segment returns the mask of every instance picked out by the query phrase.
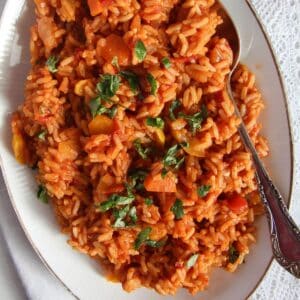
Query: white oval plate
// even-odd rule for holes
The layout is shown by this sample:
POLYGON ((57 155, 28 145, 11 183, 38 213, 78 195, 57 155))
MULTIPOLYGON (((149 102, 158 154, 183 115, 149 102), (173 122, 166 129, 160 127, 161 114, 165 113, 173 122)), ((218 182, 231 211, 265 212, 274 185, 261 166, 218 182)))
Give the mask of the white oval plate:
MULTIPOLYGON (((184 300, 204 298, 209 299, 244 299, 254 290, 269 266, 272 256, 266 219, 262 218, 257 222, 258 232, 258 243, 253 246, 245 264, 241 265, 236 273, 232 274, 219 270, 213 272, 208 290, 193 297, 182 290, 174 297, 163 297, 151 290, 145 289, 140 289, 130 294, 125 293, 120 285, 109 282, 101 275, 101 271, 95 262, 86 256, 71 249, 66 242, 67 238, 60 231, 49 206, 40 203, 36 198, 36 185, 32 171, 28 168, 18 165, 14 159, 11 150, 10 115, 23 101, 23 90, 25 78, 29 68, 29 27, 34 21, 34 14, 33 1, 19 0, 8 0, 1 22, 0 31, 1 40, 0 49, 0 149, 1 165, 10 197, 20 222, 34 249, 48 267, 74 295, 81 299, 107 299, 118 300, 122 299, 135 300, 147 299, 151 300, 168 299, 184 300)), ((293 166, 293 153, 286 101, 278 69, 268 42, 254 13, 246 1, 223 0, 222 2, 228 9, 235 21, 245 42, 243 48, 248 54, 243 60, 255 73, 266 103, 266 109, 263 116, 263 130, 269 141, 271 150, 271 155, 267 164, 272 175, 285 199, 289 199, 292 188, 293 166)))

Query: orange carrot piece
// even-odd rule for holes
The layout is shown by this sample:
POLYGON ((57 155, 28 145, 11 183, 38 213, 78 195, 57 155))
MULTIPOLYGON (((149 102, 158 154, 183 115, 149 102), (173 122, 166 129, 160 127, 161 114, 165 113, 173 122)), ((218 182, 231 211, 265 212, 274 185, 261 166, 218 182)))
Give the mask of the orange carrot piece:
POLYGON ((162 177, 161 173, 156 174, 154 175, 150 173, 145 179, 144 184, 146 190, 150 192, 159 192, 174 193, 177 191, 176 186, 176 179, 175 175, 171 172, 168 172, 165 177, 162 177))

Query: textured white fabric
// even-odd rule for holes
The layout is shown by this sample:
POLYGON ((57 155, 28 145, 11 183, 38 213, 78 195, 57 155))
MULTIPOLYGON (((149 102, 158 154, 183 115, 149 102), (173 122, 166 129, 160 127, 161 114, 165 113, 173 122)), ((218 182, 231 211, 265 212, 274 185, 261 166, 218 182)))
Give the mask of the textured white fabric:
MULTIPOLYGON (((300 0, 250 0, 257 10, 260 17, 270 37, 279 62, 286 86, 294 139, 295 163, 295 181, 293 193, 293 199, 291 207, 291 212, 299 226, 300 220, 300 0)), ((52 277, 39 260, 26 240, 24 235, 19 226, 16 222, 16 218, 8 199, 2 180, 0 180, 0 192, 1 202, 0 219, 1 231, 6 241, 8 249, 12 258, 11 268, 15 267, 26 291, 28 298, 35 300, 72 299, 72 298, 57 280, 52 277)), ((293 300, 300 299, 300 282, 283 270, 277 263, 273 263, 269 271, 256 291, 250 298, 252 300, 266 300, 270 299, 279 300, 293 300)), ((234 1, 245 1, 243 0, 231 0, 234 1)), ((229 299, 232 300, 241 300, 239 299, 229 299)))

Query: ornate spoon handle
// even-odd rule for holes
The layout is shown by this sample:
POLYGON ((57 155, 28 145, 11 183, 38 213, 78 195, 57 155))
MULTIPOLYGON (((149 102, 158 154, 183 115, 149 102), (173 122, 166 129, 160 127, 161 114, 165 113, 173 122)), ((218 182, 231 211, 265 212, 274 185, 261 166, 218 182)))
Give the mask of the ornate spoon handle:
POLYGON ((256 173, 257 180, 259 191, 266 209, 271 235, 272 248, 274 256, 278 263, 296 277, 300 279, 300 232, 297 226, 291 217, 280 193, 273 183, 261 161, 252 143, 244 124, 242 123, 238 129, 245 146, 251 154, 256 173))

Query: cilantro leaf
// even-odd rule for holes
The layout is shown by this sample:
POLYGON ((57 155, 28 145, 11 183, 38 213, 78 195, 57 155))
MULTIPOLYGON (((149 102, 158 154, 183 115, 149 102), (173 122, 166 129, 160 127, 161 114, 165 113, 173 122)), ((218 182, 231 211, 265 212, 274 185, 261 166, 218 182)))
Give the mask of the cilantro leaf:
POLYGON ((147 50, 144 44, 141 40, 138 40, 135 45, 135 49, 134 47, 136 57, 138 58, 139 62, 142 62, 145 58, 147 54, 147 50))
POLYGON ((150 198, 145 198, 144 201, 147 206, 151 206, 153 204, 153 200, 150 198))
POLYGON ((146 160, 148 158, 148 154, 152 151, 151 150, 150 148, 143 148, 142 144, 141 143, 140 139, 136 139, 133 143, 136 150, 141 157, 142 159, 146 160))
POLYGON ((177 220, 181 219, 184 215, 183 203, 182 200, 178 199, 176 199, 172 207, 171 206, 171 211, 172 211, 174 215, 176 220, 177 220))
POLYGON ((47 131, 45 130, 43 130, 37 134, 38 139, 45 141, 46 135, 47 135, 47 131))
POLYGON ((167 70, 169 68, 171 67, 171 62, 169 58, 167 57, 165 57, 161 59, 161 62, 167 70))
POLYGON ((152 230, 152 228, 151 227, 147 227, 145 228, 138 234, 136 239, 134 245, 135 250, 138 250, 143 243, 148 240, 150 234, 152 230))
POLYGON ((128 81, 130 88, 134 93, 137 93, 140 89, 139 79, 138 75, 131 71, 127 70, 128 71, 124 70, 126 71, 121 71, 120 74, 122 77, 128 81))
POLYGON ((206 119, 208 114, 205 106, 202 106, 202 107, 201 111, 196 113, 192 115, 187 115, 183 113, 179 113, 179 117, 183 118, 187 121, 189 125, 193 135, 195 134, 197 130, 201 128, 201 126, 202 122, 206 119))
POLYGON ((89 104, 91 113, 93 117, 93 118, 97 115, 106 114, 112 119, 116 115, 117 111, 117 106, 115 105, 110 108, 105 107, 102 103, 101 98, 102 97, 98 96, 92 99, 91 99, 89 104))
POLYGON ((129 174, 130 186, 136 190, 139 191, 144 190, 144 184, 143 184, 146 177, 148 173, 147 170, 141 169, 133 169, 129 174))
POLYGON ((193 267, 197 261, 197 260, 199 256, 199 254, 195 254, 191 256, 186 263, 187 270, 188 269, 189 269, 193 267))
POLYGON ((42 185, 39 185, 38 192, 37 191, 37 196, 40 201, 44 203, 48 203, 48 196, 46 188, 42 185))
POLYGON ((118 61, 118 56, 114 56, 111 62, 112 65, 119 70, 120 69, 118 61))
POLYGON ((56 66, 57 62, 58 64, 59 58, 57 57, 52 55, 47 59, 46 64, 46 65, 48 69, 51 73, 56 73, 58 70, 56 66))
POLYGON ((135 199, 134 195, 122 196, 121 196, 117 194, 112 194, 106 201, 99 203, 101 204, 96 204, 96 206, 101 212, 105 212, 118 206, 131 204, 135 199))
POLYGON ((229 258, 229 262, 233 264, 234 263, 236 262, 239 257, 240 253, 239 252, 234 246, 235 245, 231 244, 228 251, 229 258))
POLYGON ((131 219, 132 225, 135 225, 137 222, 137 218, 138 220, 137 215, 137 211, 135 206, 134 206, 132 207, 131 207, 128 213, 128 215, 131 219))
POLYGON ((126 223, 125 223, 124 219, 127 215, 130 209, 130 207, 131 206, 127 205, 125 207, 118 209, 115 208, 113 211, 113 215, 115 219, 115 221, 113 225, 113 227, 120 228, 126 227, 126 223))
POLYGON ((120 77, 117 75, 105 74, 100 76, 100 81, 97 85, 97 90, 99 94, 100 98, 107 101, 114 96, 119 88, 120 84, 120 77))
POLYGON ((171 119, 171 120, 175 120, 176 118, 174 114, 174 111, 181 106, 181 102, 180 101, 176 99, 176 100, 173 101, 170 106, 169 111, 169 115, 171 119))
POLYGON ((211 186, 209 185, 203 185, 199 187, 198 186, 197 192, 200 197, 205 197, 208 193, 211 188, 211 186))
POLYGON ((147 117, 146 122, 147 125, 149 126, 156 127, 160 129, 163 129, 164 127, 164 121, 163 119, 159 117, 154 118, 150 117, 147 117))
POLYGON ((149 82, 151 89, 151 95, 155 95, 157 91, 157 82, 153 75, 150 73, 148 73, 146 79, 147 77, 147 81, 149 82))
POLYGON ((182 145, 181 144, 177 144, 168 149, 168 150, 163 159, 163 162, 165 167, 170 166, 174 166, 175 169, 179 169, 183 162, 184 162, 185 158, 184 155, 182 158, 178 158, 177 155, 178 151, 180 150, 182 145))
POLYGON ((154 248, 158 248, 164 245, 166 241, 164 240, 158 241, 152 240, 148 239, 150 240, 146 240, 145 243, 146 245, 154 248))

